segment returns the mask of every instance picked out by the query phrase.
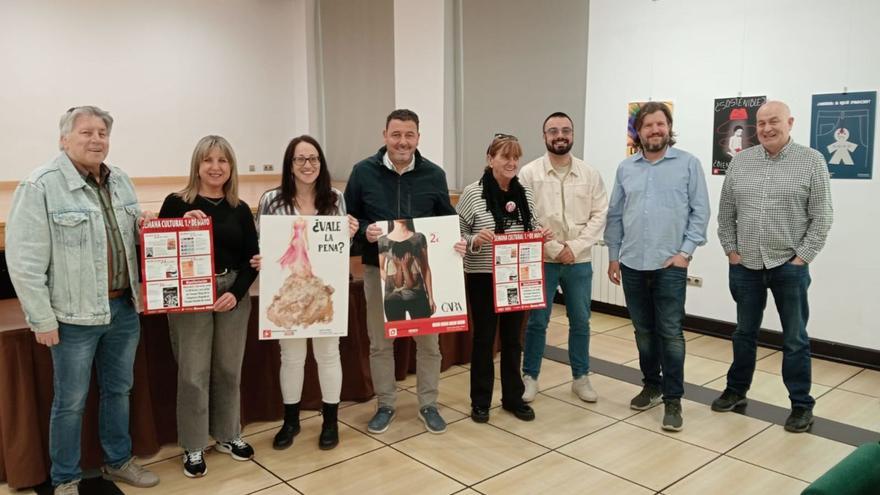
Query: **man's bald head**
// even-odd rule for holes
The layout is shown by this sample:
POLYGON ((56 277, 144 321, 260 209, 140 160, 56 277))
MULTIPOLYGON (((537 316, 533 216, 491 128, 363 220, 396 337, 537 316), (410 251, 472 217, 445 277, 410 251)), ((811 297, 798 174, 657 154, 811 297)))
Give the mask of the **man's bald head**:
POLYGON ((771 156, 776 154, 789 142, 793 121, 789 107, 784 102, 771 100, 766 102, 758 109, 757 116, 757 121, 758 139, 765 149, 771 156))

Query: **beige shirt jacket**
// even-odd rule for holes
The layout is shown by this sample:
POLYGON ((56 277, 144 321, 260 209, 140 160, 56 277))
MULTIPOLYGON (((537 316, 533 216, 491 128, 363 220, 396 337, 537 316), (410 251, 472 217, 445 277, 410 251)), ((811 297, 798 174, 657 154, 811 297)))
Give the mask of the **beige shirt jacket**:
POLYGON ((564 178, 560 177, 550 163, 549 156, 545 155, 523 166, 519 174, 519 180, 532 190, 537 210, 536 215, 541 225, 552 229, 555 239, 544 244, 544 262, 558 262, 556 258, 567 244, 574 254, 576 263, 591 262, 592 246, 600 240, 604 231, 608 207, 608 198, 600 173, 595 169, 572 155, 570 171, 564 178))

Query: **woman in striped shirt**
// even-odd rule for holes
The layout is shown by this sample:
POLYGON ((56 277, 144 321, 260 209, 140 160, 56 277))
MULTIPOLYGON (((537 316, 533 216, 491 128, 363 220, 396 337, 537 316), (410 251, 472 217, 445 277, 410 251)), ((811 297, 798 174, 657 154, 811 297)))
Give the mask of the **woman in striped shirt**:
POLYGON ((482 179, 465 187, 457 205, 461 233, 467 244, 464 266, 473 333, 473 345, 471 369, 471 382, 472 420, 482 423, 488 421, 494 381, 493 350, 497 326, 501 339, 501 361, 502 407, 523 421, 531 421, 535 418, 534 410, 522 400, 524 388, 520 372, 521 348, 520 335, 525 312, 510 312, 498 315, 494 311, 492 269, 493 262, 491 245, 495 234, 539 230, 546 236, 551 235, 547 230, 540 227, 534 213, 535 209, 531 191, 519 182, 516 175, 522 150, 516 137, 504 134, 496 134, 487 151, 487 164, 482 179))

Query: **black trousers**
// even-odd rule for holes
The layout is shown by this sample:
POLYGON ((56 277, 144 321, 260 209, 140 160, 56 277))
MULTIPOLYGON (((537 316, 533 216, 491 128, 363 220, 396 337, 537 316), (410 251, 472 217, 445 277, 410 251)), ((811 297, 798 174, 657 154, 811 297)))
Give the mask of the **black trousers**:
POLYGON ((473 407, 489 407, 492 399, 494 376, 493 350, 495 341, 496 329, 500 332, 501 350, 501 360, 502 406, 510 410, 521 406, 524 388, 520 371, 520 364, 522 352, 521 339, 522 323, 527 312, 494 313, 492 273, 468 273, 466 277, 467 294, 470 306, 471 329, 473 337, 473 345, 470 376, 471 384, 471 401, 473 407))

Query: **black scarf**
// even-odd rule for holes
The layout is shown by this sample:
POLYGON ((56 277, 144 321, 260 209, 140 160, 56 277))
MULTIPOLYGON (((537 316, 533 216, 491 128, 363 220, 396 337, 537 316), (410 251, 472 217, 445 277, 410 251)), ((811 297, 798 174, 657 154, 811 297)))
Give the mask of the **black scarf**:
POLYGON ((517 176, 512 178, 507 191, 503 191, 494 177, 491 168, 486 169, 480 181, 482 188, 482 197, 485 201, 487 209, 492 215, 495 221, 495 233, 504 233, 506 227, 518 222, 522 223, 525 231, 532 231, 531 214, 524 188, 520 183, 517 176), (517 206, 513 212, 506 211, 506 204, 511 201, 517 206))

